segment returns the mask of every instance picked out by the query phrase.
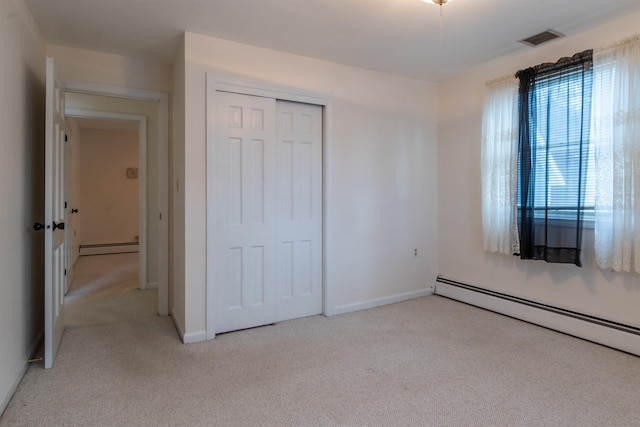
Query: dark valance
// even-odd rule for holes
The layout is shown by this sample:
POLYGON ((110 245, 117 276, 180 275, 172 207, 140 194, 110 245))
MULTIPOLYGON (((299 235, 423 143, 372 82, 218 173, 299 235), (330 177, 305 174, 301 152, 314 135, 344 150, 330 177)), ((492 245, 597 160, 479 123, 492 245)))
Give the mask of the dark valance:
POLYGON ((564 73, 569 69, 573 69, 580 66, 590 69, 593 61, 593 50, 589 49, 578 53, 570 57, 564 57, 553 63, 544 63, 518 71, 515 76, 522 81, 523 78, 530 78, 535 76, 539 76, 544 74, 557 72, 564 73))

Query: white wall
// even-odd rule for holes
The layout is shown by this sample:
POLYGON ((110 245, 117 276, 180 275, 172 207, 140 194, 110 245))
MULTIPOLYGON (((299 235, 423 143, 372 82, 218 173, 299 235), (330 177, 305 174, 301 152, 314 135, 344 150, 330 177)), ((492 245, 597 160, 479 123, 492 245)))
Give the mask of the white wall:
POLYGON ((514 257, 483 252, 481 214, 480 161, 480 144, 484 86, 486 81, 514 73, 520 69, 546 62, 554 62, 558 59, 586 49, 605 47, 639 31, 640 14, 635 14, 587 32, 551 42, 522 54, 483 65, 442 83, 439 90, 439 143, 438 147, 439 181, 439 256, 438 273, 448 278, 529 299, 640 327, 640 276, 629 274, 617 274, 597 269, 594 264, 593 230, 585 230, 584 239, 583 268, 570 265, 547 264, 541 261, 523 261, 514 257))
POLYGON ((184 257, 176 256, 174 270, 185 274, 175 278, 175 288, 184 287, 185 325, 186 333, 197 333, 205 330, 206 262, 205 229, 206 225, 205 110, 205 74, 209 72, 252 79, 326 94, 332 97, 331 132, 331 159, 326 173, 331 184, 326 190, 331 211, 326 219, 326 280, 332 291, 328 305, 330 311, 348 310, 366 302, 424 290, 431 286, 437 263, 437 209, 434 202, 437 198, 437 85, 285 53, 187 33, 185 37, 185 118, 184 143, 176 138, 174 152, 184 150, 184 163, 176 167, 176 178, 181 178, 185 210, 183 223, 174 217, 176 230, 184 230, 185 250, 184 257), (419 249, 418 259, 413 256, 414 247, 419 249))
POLYGON ((28 10, 22 0, 1 0, 0 5, 0 136, 2 151, 0 157, 0 198, 2 205, 0 212, 0 239, 6 246, 0 253, 0 413, 4 410, 27 365, 27 360, 40 342, 43 325, 43 278, 42 274, 44 243, 44 234, 33 231, 32 223, 44 221, 44 103, 45 99, 44 84, 44 42, 28 10))
POLYGON ((49 44, 47 48, 47 55, 55 58, 58 76, 63 81, 100 83, 105 85, 170 92, 172 81, 172 74, 170 65, 150 60, 69 47, 49 44))
POLYGON ((80 218, 81 245, 120 243, 134 242, 138 240, 139 232, 139 179, 126 178, 127 168, 138 168, 138 132, 95 129, 84 128, 82 132, 80 159, 80 178, 79 182, 80 192, 78 217, 80 218))

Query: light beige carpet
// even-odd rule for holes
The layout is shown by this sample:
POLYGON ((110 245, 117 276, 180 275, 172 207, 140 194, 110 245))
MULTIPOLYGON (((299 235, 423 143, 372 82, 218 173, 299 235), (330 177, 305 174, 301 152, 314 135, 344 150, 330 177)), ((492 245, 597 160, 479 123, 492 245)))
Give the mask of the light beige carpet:
POLYGON ((219 336, 212 342, 181 345, 170 319, 155 316, 156 292, 135 290, 135 257, 117 256, 82 258, 77 278, 69 303, 69 321, 54 368, 46 371, 38 363, 30 368, 1 420, 0 425, 49 426, 150 426, 155 425, 284 426, 640 426, 640 358, 453 301, 433 296, 331 318, 316 316, 219 336), (99 272, 106 265, 111 273, 106 277, 99 272))

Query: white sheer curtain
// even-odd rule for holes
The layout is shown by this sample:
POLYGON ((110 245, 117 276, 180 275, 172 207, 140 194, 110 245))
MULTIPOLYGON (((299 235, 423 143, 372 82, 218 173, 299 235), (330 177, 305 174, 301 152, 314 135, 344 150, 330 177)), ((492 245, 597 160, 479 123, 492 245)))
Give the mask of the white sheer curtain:
POLYGON ((613 47, 594 53, 594 85, 592 119, 592 132, 595 148, 596 178, 596 194, 595 251, 597 265, 603 269, 640 273, 640 36, 636 36, 613 47))
POLYGON ((517 193, 518 110, 518 79, 511 77, 488 83, 486 89, 482 131, 481 164, 482 210, 484 249, 491 252, 497 252, 511 255, 519 252, 516 199, 517 193))

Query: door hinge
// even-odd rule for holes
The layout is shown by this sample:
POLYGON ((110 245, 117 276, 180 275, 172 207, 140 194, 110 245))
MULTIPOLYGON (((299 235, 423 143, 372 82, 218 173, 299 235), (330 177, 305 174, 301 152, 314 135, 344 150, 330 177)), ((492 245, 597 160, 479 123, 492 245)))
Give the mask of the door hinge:
POLYGON ((67 201, 65 201, 64 203, 64 207, 66 210, 67 206, 67 201))
POLYGON ((69 135, 65 134, 65 138, 64 141, 67 142, 68 142, 68 136, 69 135))
POLYGON ((64 269, 64 276, 67 276, 67 269, 64 269))

